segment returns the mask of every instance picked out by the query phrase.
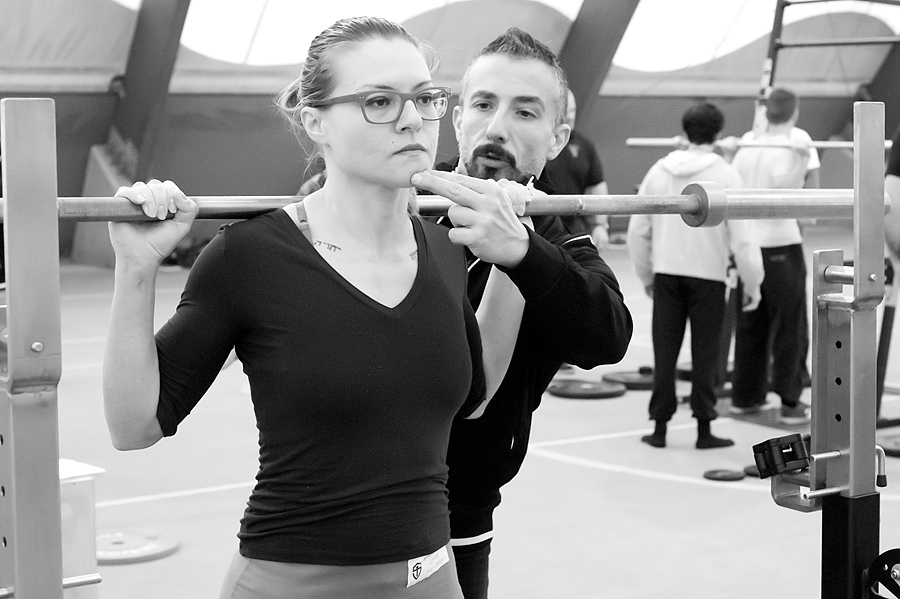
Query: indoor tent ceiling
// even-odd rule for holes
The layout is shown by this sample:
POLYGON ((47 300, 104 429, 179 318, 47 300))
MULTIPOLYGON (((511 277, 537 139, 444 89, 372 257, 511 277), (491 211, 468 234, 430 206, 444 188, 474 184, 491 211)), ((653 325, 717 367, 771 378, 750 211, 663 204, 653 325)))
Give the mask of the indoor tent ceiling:
MULTIPOLYGON (((172 82, 172 92, 254 93, 273 90, 295 71, 312 37, 339 17, 372 12, 371 3, 358 0, 332 0, 326 3, 299 2, 295 0, 192 0, 182 34, 182 45, 172 82)), ((7 0, 0 26, 0 91, 102 91, 124 69, 141 0, 7 0)), ((665 0, 641 0, 613 59, 614 68, 607 83, 616 90, 616 78, 634 79, 633 73, 673 73, 710 63, 768 37, 775 8, 775 0, 692 0, 688 3, 665 0)), ((582 0, 423 0, 381 2, 377 13, 404 23, 438 48, 442 57, 441 78, 454 83, 475 51, 505 26, 516 25, 535 34, 558 51, 582 5, 582 0)), ((785 12, 785 25, 819 17, 801 33, 821 38, 900 33, 900 8, 874 2, 834 1, 789 7, 785 12)), ((883 47, 833 49, 829 60, 807 64, 801 57, 798 73, 819 81, 832 80, 857 87, 871 72, 858 63, 871 61, 866 54, 886 51, 883 47)), ((660 92, 659 86, 651 86, 646 93, 660 92)), ((749 79, 758 80, 759 72, 748 73, 749 79)))

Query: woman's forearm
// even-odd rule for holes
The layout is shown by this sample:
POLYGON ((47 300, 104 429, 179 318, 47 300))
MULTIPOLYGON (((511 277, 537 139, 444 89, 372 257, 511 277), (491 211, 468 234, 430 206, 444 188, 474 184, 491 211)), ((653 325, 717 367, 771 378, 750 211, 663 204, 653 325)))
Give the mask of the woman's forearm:
POLYGON ((159 391, 159 369, 154 334, 155 287, 157 268, 135 268, 117 264, 110 322, 103 367, 103 392, 105 413, 113 444, 118 449, 137 449, 150 446, 163 437, 156 416, 159 391))

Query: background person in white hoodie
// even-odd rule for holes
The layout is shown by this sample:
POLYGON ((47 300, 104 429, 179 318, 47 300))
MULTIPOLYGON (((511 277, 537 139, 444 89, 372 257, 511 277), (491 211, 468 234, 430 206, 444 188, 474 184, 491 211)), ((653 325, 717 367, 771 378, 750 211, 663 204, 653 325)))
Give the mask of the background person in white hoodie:
MULTIPOLYGON (((760 308, 753 313, 738 314, 735 333, 735 351, 732 378, 732 402, 734 411, 741 413, 757 411, 766 405, 766 397, 770 388, 781 397, 780 422, 787 424, 800 424, 809 420, 809 408, 800 402, 809 342, 806 282, 807 270, 800 226, 796 219, 754 220, 757 241, 761 247, 765 271, 760 308), (771 385, 767 375, 771 366, 771 385)), ((799 101, 796 95, 782 87, 770 92, 766 102, 767 131, 756 139, 760 141, 783 142, 793 146, 789 148, 765 147, 743 147, 735 155, 732 163, 741 175, 748 189, 796 189, 804 187, 809 163, 809 143, 791 137, 799 114, 799 101)))
MULTIPOLYGON (((726 303, 726 280, 731 252, 744 283, 743 310, 754 310, 760 301, 760 285, 764 275, 760 249, 753 240, 752 221, 728 221, 713 228, 694 228, 684 223, 680 215, 633 215, 628 223, 628 247, 637 274, 653 301, 652 334, 654 353, 653 387, 649 407, 650 419, 655 420, 655 431, 641 440, 654 447, 666 447, 666 425, 677 409, 676 366, 687 323, 690 319, 692 364, 690 406, 698 424, 697 449, 733 446, 733 440, 716 437, 711 433, 710 422, 716 418, 714 380, 720 352, 720 338, 726 303)), ((727 188, 743 188, 743 182, 736 169, 714 151, 714 143, 724 124, 723 113, 712 103, 700 103, 688 109, 682 117, 682 127, 690 143, 688 150, 675 150, 653 165, 642 182, 638 195, 679 195, 686 185, 694 181, 713 181, 727 188)))

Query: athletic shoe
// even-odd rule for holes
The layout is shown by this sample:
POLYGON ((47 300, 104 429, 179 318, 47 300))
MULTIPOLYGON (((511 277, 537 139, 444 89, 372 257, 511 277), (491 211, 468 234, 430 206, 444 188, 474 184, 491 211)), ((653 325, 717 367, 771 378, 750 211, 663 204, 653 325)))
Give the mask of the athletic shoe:
POLYGON ((783 406, 781 408, 781 413, 778 421, 783 424, 802 424, 810 422, 811 415, 809 407, 801 403, 795 407, 783 406))
POLYGON ((773 402, 768 400, 762 404, 756 404, 748 407, 736 406, 733 405, 729 407, 729 413, 733 415, 748 415, 770 410, 774 409, 778 406, 773 402))

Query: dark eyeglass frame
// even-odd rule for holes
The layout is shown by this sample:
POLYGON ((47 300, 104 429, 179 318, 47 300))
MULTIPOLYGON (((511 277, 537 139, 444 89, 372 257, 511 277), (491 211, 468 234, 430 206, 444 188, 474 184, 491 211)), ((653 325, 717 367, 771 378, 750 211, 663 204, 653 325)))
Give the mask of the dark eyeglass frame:
POLYGON ((450 87, 436 86, 408 93, 391 90, 369 90, 327 99, 311 105, 311 107, 320 107, 352 102, 357 103, 366 122, 373 124, 393 124, 399 121, 407 102, 412 101, 415 108, 420 117, 426 121, 438 121, 446 115, 449 107, 452 92, 450 87), (401 107, 397 115, 393 120, 384 122, 375 122, 370 119, 365 108, 365 102, 369 97, 381 93, 388 93, 399 97, 401 107), (436 117, 427 117, 421 113, 415 100, 419 95, 432 91, 440 91, 446 94, 447 102, 443 113, 436 117))

